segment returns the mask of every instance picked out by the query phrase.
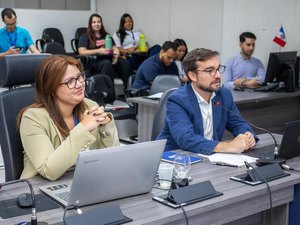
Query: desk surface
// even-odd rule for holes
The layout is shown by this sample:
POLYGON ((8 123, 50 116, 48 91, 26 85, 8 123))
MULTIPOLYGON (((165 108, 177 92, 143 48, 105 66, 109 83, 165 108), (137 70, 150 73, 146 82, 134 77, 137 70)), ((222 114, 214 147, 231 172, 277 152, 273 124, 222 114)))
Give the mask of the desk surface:
MULTIPOLYGON (((234 100, 237 104, 244 103, 246 103, 256 101, 262 101, 278 99, 283 99, 292 97, 296 97, 300 96, 300 90, 293 92, 254 92, 253 90, 237 91, 232 90, 231 92, 233 96, 234 100)), ((159 100, 153 100, 143 97, 135 97, 131 98, 128 98, 128 101, 131 102, 140 104, 157 105, 159 102, 159 100)))
MULTIPOLYGON (((212 165, 205 158, 203 162, 192 165, 189 175, 194 179, 193 183, 197 183, 210 179, 216 190, 224 193, 223 196, 218 197, 190 205, 185 207, 189 220, 190 224, 199 224, 200 220, 202 225, 223 224, 236 220, 237 221, 229 224, 245 224, 241 222, 241 218, 252 219, 250 215, 256 214, 269 208, 269 200, 266 188, 264 184, 253 187, 240 183, 229 180, 229 176, 241 174, 245 172, 245 167, 236 168, 212 165)), ((151 199, 153 195, 160 195, 166 193, 166 191, 153 189, 151 193, 141 195, 113 201, 115 203, 119 204, 122 210, 125 215, 132 218, 133 222, 127 224, 185 224, 183 215, 180 209, 175 210, 152 200, 151 199)), ((273 214, 275 218, 273 224, 285 224, 287 219, 286 214, 288 210, 287 203, 293 200, 293 196, 294 184, 300 183, 300 175, 296 173, 292 173, 292 175, 284 178, 269 182, 273 196, 273 205, 274 209, 273 214)), ((28 192, 28 188, 24 183, 3 187, 1 190, 0 200, 14 198, 23 192, 28 192)), ((63 209, 59 208, 50 211, 38 213, 38 217, 39 221, 46 221, 50 224, 56 223, 62 221, 63 209)), ((0 225, 9 225, 28 220, 31 215, 27 215, 4 220, 0 218, 0 225)), ((39 192, 36 188, 49 182, 39 177, 31 179, 37 194, 39 192)), ((290 165, 300 170, 299 158, 290 160, 290 165)), ((261 144, 270 143, 269 136, 265 134, 261 136, 261 144)), ((73 174, 69 173, 58 181, 50 183, 60 183, 71 178, 73 174)), ((83 212, 98 205, 96 205, 82 208, 83 212)), ((254 217, 260 219, 260 214, 254 217)), ((266 219, 268 214, 264 214, 266 219)), ((110 204, 111 202, 101 204, 110 204)), ((72 214, 71 210, 68 214, 72 214)))

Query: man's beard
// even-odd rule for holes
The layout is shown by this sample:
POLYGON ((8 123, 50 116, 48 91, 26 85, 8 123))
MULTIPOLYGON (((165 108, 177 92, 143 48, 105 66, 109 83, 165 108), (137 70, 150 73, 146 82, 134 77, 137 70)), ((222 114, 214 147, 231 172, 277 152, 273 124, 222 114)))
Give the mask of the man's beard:
MULTIPOLYGON (((212 85, 211 83, 209 87, 206 87, 201 84, 202 83, 197 82, 196 84, 197 88, 198 88, 203 91, 212 93, 213 92, 217 91, 218 89, 219 91, 220 86, 216 88, 212 88, 211 84, 212 85)), ((220 82, 220 80, 217 81, 220 82)))

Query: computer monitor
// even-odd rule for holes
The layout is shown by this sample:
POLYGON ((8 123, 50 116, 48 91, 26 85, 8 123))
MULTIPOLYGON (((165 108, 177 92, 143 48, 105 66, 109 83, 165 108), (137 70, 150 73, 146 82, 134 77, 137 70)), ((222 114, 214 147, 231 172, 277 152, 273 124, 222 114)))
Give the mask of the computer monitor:
POLYGON ((295 79, 295 68, 297 56, 297 51, 292 51, 288 52, 271 52, 269 58, 266 74, 265 81, 265 83, 272 82, 280 82, 284 83, 284 88, 288 91, 294 91, 296 85, 296 87, 298 87, 298 83, 295 79))

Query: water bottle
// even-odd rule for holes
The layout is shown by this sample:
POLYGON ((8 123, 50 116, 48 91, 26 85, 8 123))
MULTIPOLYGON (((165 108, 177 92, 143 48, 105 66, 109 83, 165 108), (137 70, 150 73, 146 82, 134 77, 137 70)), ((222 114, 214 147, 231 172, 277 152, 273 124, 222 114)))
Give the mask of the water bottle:
POLYGON ((147 52, 147 48, 145 35, 143 34, 140 35, 139 50, 141 52, 147 52))
POLYGON ((112 39, 111 35, 107 34, 105 38, 105 49, 108 50, 109 54, 112 54, 113 53, 112 46, 112 39))

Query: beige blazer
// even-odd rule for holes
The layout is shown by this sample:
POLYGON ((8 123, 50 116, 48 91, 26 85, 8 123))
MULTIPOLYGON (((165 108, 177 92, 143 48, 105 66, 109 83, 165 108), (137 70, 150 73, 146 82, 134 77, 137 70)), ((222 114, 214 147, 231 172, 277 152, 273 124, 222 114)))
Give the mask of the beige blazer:
MULTIPOLYGON (((43 108, 30 108, 25 111, 22 117, 20 128, 20 133, 24 151, 24 168, 22 173, 20 179, 24 179, 32 177, 38 174, 49 180, 55 180, 62 176, 68 169, 75 165, 77 158, 79 152, 89 149, 96 149, 114 146, 118 146, 119 142, 117 130, 112 116, 111 114, 112 121, 108 124, 104 126, 100 126, 94 131, 90 132, 80 123, 71 130, 70 134, 67 138, 63 138, 47 111, 43 108)), ((86 103, 91 107, 98 104, 88 99, 85 99, 86 103)))

